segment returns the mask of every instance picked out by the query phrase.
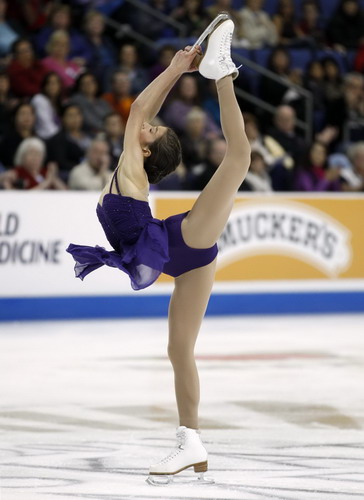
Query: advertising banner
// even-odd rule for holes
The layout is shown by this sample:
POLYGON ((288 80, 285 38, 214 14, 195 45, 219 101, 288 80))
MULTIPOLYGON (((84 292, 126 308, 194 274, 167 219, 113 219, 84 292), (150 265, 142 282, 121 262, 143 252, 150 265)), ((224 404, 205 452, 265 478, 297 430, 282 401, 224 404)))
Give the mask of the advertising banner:
MULTIPOLYGON (((219 251, 214 294, 270 293, 296 291, 360 291, 363 295, 354 299, 364 302, 364 233, 363 228, 364 196, 340 194, 309 194, 291 193, 286 195, 238 195, 230 217, 218 243, 219 251)), ((102 302, 98 298, 129 297, 128 308, 133 311, 130 301, 140 297, 164 296, 163 311, 173 285, 173 278, 162 274, 154 285, 138 292, 132 290, 128 276, 116 269, 104 266, 86 277, 84 281, 75 278, 73 257, 65 251, 69 243, 94 246, 99 245, 111 249, 95 214, 99 195, 93 192, 10 192, 2 191, 0 195, 0 318, 13 316, 4 312, 4 308, 14 307, 15 317, 26 298, 94 298, 93 308, 102 302), (10 301, 19 298, 18 303, 10 301)), ((161 219, 191 209, 198 193, 163 193, 151 192, 150 203, 154 216, 161 219)), ((73 302, 68 302, 63 317, 73 302)), ((221 308, 224 301, 220 300, 215 303, 221 308)), ((359 301, 355 307, 364 310, 359 301)), ((85 301, 83 305, 85 311, 89 306, 85 301)))
MULTIPOLYGON (((302 196, 298 193, 293 195, 249 196, 238 196, 231 215, 219 242, 218 271, 216 277, 217 281, 277 280, 301 280, 364 279, 364 196, 328 195, 323 194, 302 196)), ((173 213, 182 212, 191 209, 194 200, 190 198, 160 197, 155 200, 157 217, 164 218, 173 213)))

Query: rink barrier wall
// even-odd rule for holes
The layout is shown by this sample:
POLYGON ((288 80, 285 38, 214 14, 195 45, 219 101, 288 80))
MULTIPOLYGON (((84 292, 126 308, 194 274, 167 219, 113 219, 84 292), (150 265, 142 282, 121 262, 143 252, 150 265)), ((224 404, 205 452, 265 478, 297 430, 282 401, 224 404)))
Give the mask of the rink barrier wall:
MULTIPOLYGON (((0 321, 29 320, 48 320, 114 318, 144 318, 167 317, 170 295, 143 295, 138 297, 129 296, 45 297, 4 298, 0 299, 0 321)), ((264 315, 297 314, 350 313, 364 313, 364 291, 343 291, 341 292, 310 292, 260 293, 246 294, 242 293, 226 294, 213 294, 210 299, 206 315, 210 316, 233 315, 264 315)))
MULTIPOLYGON (((364 211, 364 194, 340 193, 276 193, 270 194, 245 193, 237 195, 231 215, 218 242, 219 250, 214 287, 207 315, 334 313, 364 312, 364 234, 361 215, 364 211)), ((95 214, 99 196, 97 192, 66 192, 2 191, 0 198, 0 321, 44 319, 160 317, 166 316, 170 294, 173 289, 173 279, 163 273, 152 286, 138 292, 132 290, 129 277, 123 272, 105 266, 91 274, 82 282, 74 276, 74 260, 65 250, 70 243, 111 248, 95 214)), ((173 214, 185 212, 191 209, 198 194, 194 192, 151 192, 148 200, 155 218, 164 219, 173 214)))

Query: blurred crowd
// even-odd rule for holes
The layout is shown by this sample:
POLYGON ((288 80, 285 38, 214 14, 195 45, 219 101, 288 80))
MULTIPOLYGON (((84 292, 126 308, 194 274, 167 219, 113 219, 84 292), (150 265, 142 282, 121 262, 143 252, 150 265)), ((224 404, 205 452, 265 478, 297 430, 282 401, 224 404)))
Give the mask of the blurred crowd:
MULTIPOLYGON (((59 2, 49 0, 11 1, 0 0, 0 189, 102 190, 122 154, 124 129, 132 103, 145 86, 168 66, 176 51, 178 30, 121 0, 78 0, 59 2), (124 28, 122 35, 106 24, 107 16, 159 43, 160 50, 156 51, 136 44, 124 28)), ((150 0, 150 6, 180 23, 184 28, 184 37, 197 37, 221 9, 229 12, 236 25, 233 43, 236 51, 268 52, 266 65, 277 77, 274 81, 266 76, 255 78, 242 67, 235 85, 273 105, 275 113, 266 113, 240 97, 239 102, 245 118, 247 135, 252 147, 251 166, 240 191, 364 191, 364 14, 358 0, 338 0, 336 9, 327 20, 321 2, 314 0, 302 0, 299 5, 291 0, 277 0, 277 11, 272 17, 265 11, 263 0, 217 0, 213 3, 200 0, 182 0, 171 5, 167 0, 150 0), (314 106, 310 141, 297 127, 297 121, 305 119, 305 102, 295 86, 301 86, 312 94, 314 106), (308 51, 312 56, 305 67, 296 67, 292 51, 308 51)), ((224 157, 226 145, 222 135, 215 82, 203 79, 198 73, 184 74, 172 91, 155 122, 172 127, 180 137, 184 159, 178 169, 153 188, 163 190, 202 190, 224 157)))

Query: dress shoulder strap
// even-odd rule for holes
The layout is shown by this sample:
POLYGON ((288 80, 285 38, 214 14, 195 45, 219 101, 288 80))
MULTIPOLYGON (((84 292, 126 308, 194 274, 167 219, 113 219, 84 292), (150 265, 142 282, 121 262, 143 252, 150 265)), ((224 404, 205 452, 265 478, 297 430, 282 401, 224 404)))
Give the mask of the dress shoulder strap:
POLYGON ((119 195, 121 195, 121 194, 117 179, 117 173, 119 166, 115 169, 112 179, 112 180, 110 184, 110 188, 109 192, 111 193, 113 182, 115 181, 116 188, 119 195))

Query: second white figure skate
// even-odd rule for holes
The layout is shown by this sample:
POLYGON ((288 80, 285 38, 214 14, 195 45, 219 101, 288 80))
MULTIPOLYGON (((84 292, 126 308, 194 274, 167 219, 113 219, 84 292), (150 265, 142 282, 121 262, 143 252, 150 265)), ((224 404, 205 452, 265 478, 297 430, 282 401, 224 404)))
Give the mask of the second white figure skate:
MULTIPOLYGON (((149 472, 149 476, 146 480, 148 484, 155 485, 165 485, 173 482, 174 476, 180 472, 192 466, 195 472, 199 474, 197 482, 210 483, 214 483, 214 479, 205 477, 204 474, 208 468, 208 454, 200 439, 199 431, 182 426, 178 426, 176 434, 177 440, 177 447, 166 457, 159 462, 150 466, 149 472)), ((196 479, 191 480, 196 482, 196 479)))

